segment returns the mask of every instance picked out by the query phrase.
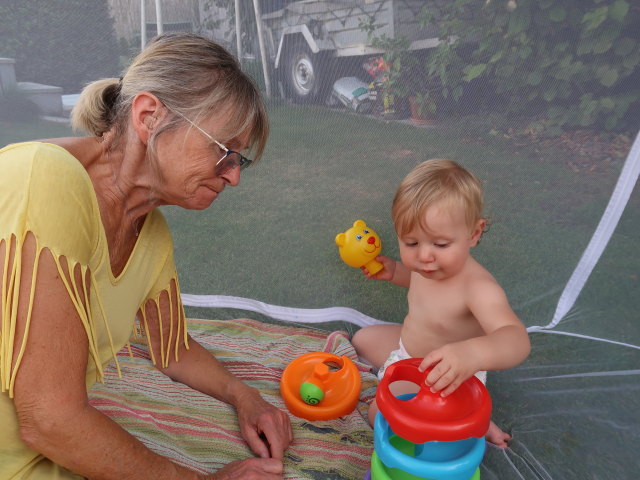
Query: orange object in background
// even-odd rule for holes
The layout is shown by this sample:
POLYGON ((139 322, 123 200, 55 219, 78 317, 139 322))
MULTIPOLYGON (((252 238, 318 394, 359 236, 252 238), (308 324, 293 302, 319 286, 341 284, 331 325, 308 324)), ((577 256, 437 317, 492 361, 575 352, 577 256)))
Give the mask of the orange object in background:
POLYGON ((312 352, 300 356, 293 360, 285 369, 282 375, 280 385, 281 394, 289 410, 294 415, 309 420, 328 420, 349 414, 353 411, 358 401, 361 389, 361 382, 360 373, 354 363, 347 357, 324 352, 312 352), (305 403, 300 394, 300 386, 306 382, 311 383, 321 388, 324 392, 324 397, 319 403, 312 405, 305 403))

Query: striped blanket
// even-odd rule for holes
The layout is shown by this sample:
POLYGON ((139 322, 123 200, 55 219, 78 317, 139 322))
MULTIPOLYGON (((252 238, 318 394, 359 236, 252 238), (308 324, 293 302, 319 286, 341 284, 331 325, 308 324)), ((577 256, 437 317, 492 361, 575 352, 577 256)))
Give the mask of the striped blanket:
MULTIPOLYGON (((202 473, 213 472, 233 460, 251 457, 252 453, 240 437, 234 410, 227 405, 169 379, 151 365, 146 346, 132 343, 133 358, 125 348, 118 355, 123 377, 119 379, 113 365, 105 371, 105 384, 95 384, 90 393, 91 404, 125 428, 155 452, 202 473)), ((248 319, 218 321, 208 320, 189 320, 189 329, 192 336, 215 355, 234 374, 260 390, 265 399, 286 411, 286 407, 279 393, 279 381, 283 370, 296 356, 313 351, 324 351, 356 359, 354 350, 345 332, 328 332, 288 325, 270 324, 248 319)), ((335 420, 310 422, 290 415, 294 433, 294 441, 285 454, 285 480, 360 480, 368 470, 373 445, 372 430, 366 422, 367 405, 374 395, 377 379, 362 366, 362 393, 357 409, 349 415, 335 420)))

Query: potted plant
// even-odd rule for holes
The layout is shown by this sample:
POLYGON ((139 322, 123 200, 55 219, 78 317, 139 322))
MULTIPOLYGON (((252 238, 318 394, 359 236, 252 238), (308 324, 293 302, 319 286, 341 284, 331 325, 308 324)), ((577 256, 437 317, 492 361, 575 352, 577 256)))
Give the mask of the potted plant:
POLYGON ((370 88, 373 92, 383 116, 390 118, 407 118, 410 113, 412 123, 419 125, 433 124, 437 109, 441 86, 434 68, 415 55, 410 48, 411 41, 405 37, 389 38, 384 34, 379 37, 372 39, 372 45, 384 51, 382 55, 368 60, 363 67, 374 79, 370 88))
POLYGON ((434 119, 437 112, 437 105, 434 91, 427 91, 425 92, 417 92, 409 97, 409 103, 411 114, 411 122, 417 125, 432 125, 435 121, 434 119))
POLYGON ((406 78, 408 73, 413 68, 415 61, 409 49, 410 41, 404 37, 390 38, 384 35, 373 39, 372 44, 376 47, 384 50, 384 54, 376 59, 372 59, 371 65, 376 66, 376 74, 374 83, 379 89, 382 96, 383 116, 390 118, 403 118, 402 101, 407 98, 409 92, 406 78))
POLYGON ((412 122, 417 125, 422 125, 433 124, 438 108, 442 88, 437 75, 429 70, 428 64, 418 61, 414 61, 409 67, 403 79, 407 93, 408 105, 410 112, 410 118, 412 122))

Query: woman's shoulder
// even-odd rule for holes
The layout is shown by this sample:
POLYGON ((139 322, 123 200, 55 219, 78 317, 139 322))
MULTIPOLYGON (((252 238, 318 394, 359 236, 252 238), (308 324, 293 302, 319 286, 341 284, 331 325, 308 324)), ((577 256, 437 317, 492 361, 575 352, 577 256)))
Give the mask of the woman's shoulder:
POLYGON ((14 234, 20 237, 27 231, 33 233, 42 244, 60 252, 79 251, 83 254, 83 260, 89 255, 97 241, 99 230, 99 212, 92 183, 85 169, 76 158, 63 148, 54 144, 39 142, 28 142, 20 144, 13 144, 0 150, 0 203, 8 207, 0 211, 0 236, 14 234))
POLYGON ((49 168, 60 169, 66 174, 76 175, 88 178, 86 171, 80 162, 74 156, 61 146, 52 143, 37 141, 31 141, 12 144, 6 146, 0 150, 0 168, 3 170, 8 169, 12 171, 30 170, 35 166, 46 169, 49 168))
POLYGON ((74 190, 80 192, 85 196, 91 194, 93 187, 88 174, 82 164, 64 148, 50 143, 36 142, 27 142, 9 145, 0 150, 0 169, 3 187, 13 189, 28 190, 31 194, 41 192, 44 188, 50 192, 74 190))

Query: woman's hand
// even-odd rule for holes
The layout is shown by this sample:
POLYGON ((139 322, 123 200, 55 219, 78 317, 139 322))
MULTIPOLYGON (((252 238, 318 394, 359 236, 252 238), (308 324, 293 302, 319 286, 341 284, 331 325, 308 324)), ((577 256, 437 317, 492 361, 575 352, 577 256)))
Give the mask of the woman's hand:
MULTIPOLYGON (((199 343, 190 338, 188 350, 181 345, 179 354, 180 361, 172 361, 162 371, 175 381, 178 381, 212 397, 234 406, 236 410, 241 434, 253 452, 263 458, 273 458, 281 461, 284 452, 293 439, 292 431, 288 415, 264 400, 258 391, 230 373, 216 358, 199 343)), ((154 323, 152 318, 149 325, 154 323)))
POLYGON ((286 413, 265 401, 256 389, 250 389, 240 396, 235 404, 241 434, 251 449, 262 458, 270 458, 282 460, 284 452, 293 440, 293 435, 289 417, 286 413))
POLYGON ((205 480, 277 480, 282 479, 283 466, 281 461, 271 458, 267 459, 261 458, 252 458, 248 459, 235 461, 230 463, 223 468, 219 470, 214 474, 201 477, 205 480))

